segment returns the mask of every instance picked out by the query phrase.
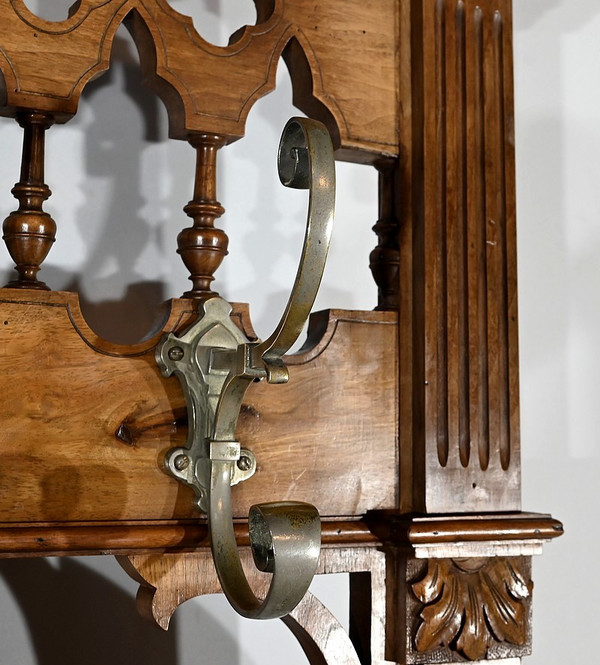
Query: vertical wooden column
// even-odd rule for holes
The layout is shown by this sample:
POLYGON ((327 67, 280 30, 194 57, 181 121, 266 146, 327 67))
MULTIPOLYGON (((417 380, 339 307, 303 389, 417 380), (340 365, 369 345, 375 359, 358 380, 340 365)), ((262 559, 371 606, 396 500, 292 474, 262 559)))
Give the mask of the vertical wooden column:
POLYGON ((370 253, 370 268, 378 288, 378 303, 377 310, 394 311, 398 309, 398 299, 399 279, 398 281, 400 255, 398 243, 398 220, 395 213, 394 190, 394 184, 396 176, 396 160, 385 160, 375 164, 379 174, 379 189, 378 193, 379 207, 379 218, 373 229, 379 240, 377 247, 370 253))
POLYGON ((224 209, 216 199, 217 177, 217 151, 227 143, 225 137, 217 135, 200 133, 192 135, 188 140, 195 149, 197 154, 195 183, 193 199, 183 208, 187 215, 193 219, 193 226, 185 229, 179 233, 177 240, 178 244, 178 251, 190 273, 190 279, 193 285, 192 289, 183 294, 183 297, 203 299, 217 294, 210 289, 214 273, 218 268, 227 252, 228 238, 224 231, 214 227, 214 222, 224 213, 224 209))
POLYGON ((399 3, 399 64, 400 152, 394 198, 400 226, 399 317, 399 389, 400 515, 381 517, 390 531, 382 537, 389 542, 387 566, 386 661, 407 663, 517 662, 531 651, 531 556, 540 553, 542 542, 561 534, 562 526, 546 517, 520 513, 521 492, 519 422, 512 34, 511 0, 406 0, 399 3))
POLYGON ((396 200, 401 224, 400 322, 401 328, 401 458, 412 460, 409 468, 403 470, 402 508, 430 512, 465 512, 518 510, 520 506, 520 467, 518 369, 511 3, 507 0, 428 0, 401 3, 404 54, 401 59, 401 144, 405 157, 401 162, 396 200))
POLYGON ((4 239, 10 254, 16 265, 18 278, 6 286, 13 288, 48 289, 47 285, 37 279, 37 274, 55 239, 56 225, 51 216, 42 209, 43 202, 49 198, 51 191, 44 181, 45 131, 53 125, 53 118, 51 114, 33 111, 17 114, 17 120, 23 129, 23 147, 20 180, 12 189, 12 193, 19 202, 19 208, 8 216, 3 224, 4 239))

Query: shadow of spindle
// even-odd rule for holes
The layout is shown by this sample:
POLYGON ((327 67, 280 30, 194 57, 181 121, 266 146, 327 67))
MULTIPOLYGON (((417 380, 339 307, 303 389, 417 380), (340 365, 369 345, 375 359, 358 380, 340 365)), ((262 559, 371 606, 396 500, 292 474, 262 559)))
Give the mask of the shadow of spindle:
POLYGON ((134 598, 103 576, 74 559, 61 559, 56 567, 46 560, 0 560, 0 574, 19 605, 25 619, 38 665, 107 665, 129 665, 134 662, 149 665, 178 665, 175 624, 167 634, 157 629, 140 618, 136 611, 134 598))
POLYGON ((89 246, 89 258, 83 275, 69 287, 79 291, 84 317, 96 333, 109 340, 122 343, 133 343, 143 338, 155 325, 160 306, 166 297, 164 285, 159 278, 163 259, 160 247, 159 206, 145 199, 144 193, 156 194, 163 169, 158 163, 145 171, 143 179, 143 154, 148 145, 162 142, 167 137, 167 120, 159 99, 141 85, 139 64, 130 38, 122 33, 116 35, 113 47, 111 69, 104 76, 90 83, 84 93, 84 101, 93 114, 93 120, 85 132, 86 204, 79 213, 79 222, 82 234, 89 246), (157 279, 149 279, 137 270, 148 272, 154 262, 157 279), (100 200, 96 179, 109 194, 108 200, 100 200), (85 227, 96 222, 96 228, 85 227))

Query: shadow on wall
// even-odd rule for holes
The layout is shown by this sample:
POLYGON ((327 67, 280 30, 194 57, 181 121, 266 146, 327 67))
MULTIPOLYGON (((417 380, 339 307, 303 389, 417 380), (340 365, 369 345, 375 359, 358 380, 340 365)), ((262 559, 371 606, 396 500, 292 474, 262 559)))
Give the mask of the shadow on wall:
POLYGON ((597 73, 600 4, 595 0, 514 0, 516 65, 517 137, 520 272, 519 276, 524 508, 549 512, 565 523, 566 535, 548 548, 533 565, 536 587, 533 616, 534 645, 530 665, 557 665, 564 662, 586 662, 596 650, 595 632, 592 628, 599 585, 594 575, 586 575, 585 591, 574 604, 572 562, 576 551, 579 571, 595 570, 600 545, 589 524, 599 499, 595 481, 600 471, 597 441, 600 356, 597 341, 600 328, 600 305, 598 259, 600 253, 598 173, 600 99, 597 73), (578 640, 551 638, 558 635, 578 636, 578 640))
MULTIPOLYGON (((0 575, 20 608, 26 624, 36 665, 130 665, 140 663, 147 665, 181 665, 189 660, 199 665, 213 665, 217 662, 232 665, 239 662, 238 646, 220 622, 210 614, 211 605, 195 603, 179 608, 172 619, 169 631, 165 632, 140 617, 130 594, 91 568, 71 558, 57 559, 0 560, 0 575), (186 641, 179 646, 177 638, 179 618, 183 618, 186 641), (193 660, 183 657, 193 652, 193 660)), ((26 663, 22 646, 0 631, 3 644, 2 662, 26 663), (5 659, 12 652, 13 657, 5 659)))
MULTIPOLYGON (((167 119, 159 98, 141 85, 139 63, 134 53, 134 45, 121 26, 113 44, 111 68, 107 73, 87 86, 83 101, 93 113, 93 120, 85 130, 85 153, 86 181, 83 185, 85 202, 77 216, 80 233, 86 240, 93 235, 88 261, 82 276, 68 285, 68 290, 80 292, 82 312, 94 331, 109 340, 124 343, 136 342, 155 326, 156 313, 167 295, 161 279, 149 280, 137 270, 142 256, 149 265, 155 264, 157 278, 161 272, 159 245, 156 232, 157 210, 151 210, 142 193, 159 183, 144 182, 142 171, 142 152, 145 146, 165 142, 167 130, 167 119), (105 180, 106 186, 104 193, 93 183, 105 180)), ((144 174, 148 180, 156 177, 156 171, 144 174)))
MULTIPOLYGON (((148 624, 137 615, 134 599, 119 587, 94 571, 72 559, 62 559, 55 561, 37 560, 0 560, 0 573, 19 605, 27 625, 37 665, 107 665, 129 665, 133 663, 144 663, 148 665, 178 665, 175 627, 166 633, 148 624)), ((7 637, 3 637, 4 649, 13 647, 7 637)), ((213 624, 211 631, 213 638, 219 627, 213 624)))
MULTIPOLYGON (((91 328, 102 337, 114 342, 135 343, 158 326, 163 314, 161 306, 165 298, 177 294, 167 294, 162 276, 165 268, 161 247, 160 227, 168 213, 159 203, 160 178, 168 168, 158 162, 160 155, 151 151, 165 144, 167 133, 166 113, 159 99, 141 85, 139 64, 132 40, 122 25, 114 39, 111 67, 104 75, 88 84, 82 97, 79 113, 67 125, 84 139, 82 146, 84 175, 80 187, 81 205, 75 212, 76 223, 72 233, 81 238, 87 260, 77 275, 52 263, 52 251, 42 267, 40 277, 53 289, 78 292, 83 314, 91 328), (150 158, 143 154, 150 150, 150 158)), ((66 200, 56 193, 44 207, 53 214, 58 227, 56 245, 76 245, 71 238, 63 237, 68 232, 61 224, 61 209, 66 200)), ((60 173, 60 181, 52 184, 59 191, 63 180, 73 180, 76 173, 60 173)), ((48 136, 60 145, 62 127, 56 126, 48 136)), ((181 228, 187 222, 182 209, 187 199, 184 194, 179 207, 181 228)), ((189 188, 193 179, 193 155, 190 148, 189 188)), ((3 284, 13 278, 13 270, 8 270, 2 277, 3 284)), ((176 242, 174 233, 169 246, 175 255, 176 242)), ((54 164, 47 158, 49 170, 54 164)))

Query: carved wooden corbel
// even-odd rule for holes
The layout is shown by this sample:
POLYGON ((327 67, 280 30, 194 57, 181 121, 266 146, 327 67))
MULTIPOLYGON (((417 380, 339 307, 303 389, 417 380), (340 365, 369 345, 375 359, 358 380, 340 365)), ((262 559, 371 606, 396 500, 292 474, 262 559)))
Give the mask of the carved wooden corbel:
POLYGON ((530 646, 529 606, 533 585, 530 578, 529 561, 525 558, 492 557, 488 558, 446 559, 429 559, 426 563, 424 576, 412 584, 412 590, 422 606, 419 616, 421 621, 414 636, 416 652, 424 653, 445 647, 473 661, 481 660, 488 657, 494 646, 504 643, 520 647, 530 646))

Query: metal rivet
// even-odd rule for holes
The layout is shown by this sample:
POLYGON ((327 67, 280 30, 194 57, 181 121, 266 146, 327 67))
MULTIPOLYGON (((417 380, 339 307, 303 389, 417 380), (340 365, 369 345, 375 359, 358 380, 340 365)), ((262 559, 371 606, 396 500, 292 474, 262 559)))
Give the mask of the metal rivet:
POLYGON ((242 456, 238 459, 237 464, 237 466, 239 470, 243 471, 247 471, 251 469, 252 465, 252 463, 251 459, 247 456, 242 456))
POLYGON ((182 348, 178 346, 169 349, 168 354, 169 359, 173 361, 180 361, 184 356, 184 352, 182 348))
POLYGON ((188 456, 184 455, 180 455, 174 460, 174 465, 177 470, 182 471, 186 469, 189 465, 190 463, 190 459, 188 456))

